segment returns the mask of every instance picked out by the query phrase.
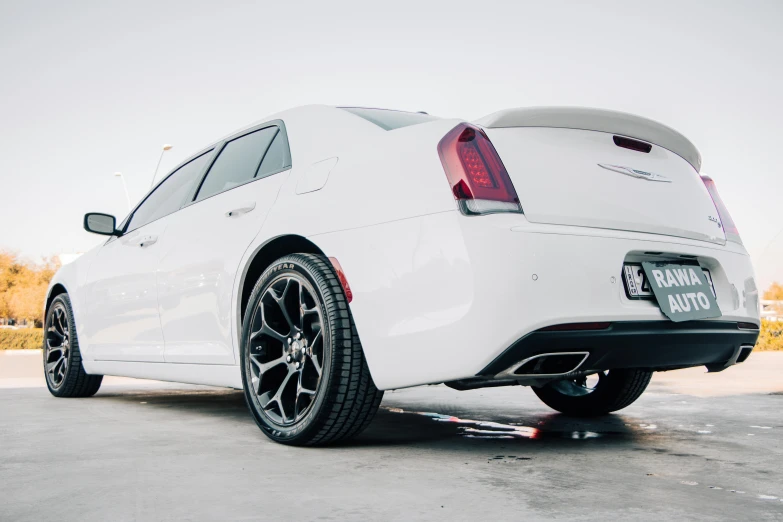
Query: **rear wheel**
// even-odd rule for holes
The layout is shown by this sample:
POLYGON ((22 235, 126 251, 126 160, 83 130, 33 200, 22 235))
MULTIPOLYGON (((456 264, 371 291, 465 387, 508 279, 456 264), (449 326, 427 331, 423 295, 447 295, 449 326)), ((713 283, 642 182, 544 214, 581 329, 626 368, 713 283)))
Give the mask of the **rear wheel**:
POLYGON ((534 392, 548 406, 562 413, 577 416, 597 416, 620 410, 630 405, 644 392, 650 381, 653 372, 638 370, 611 370, 577 378, 554 381, 540 387, 533 387, 534 392))
POLYGON ((84 370, 82 363, 70 299, 67 294, 61 294, 54 298, 47 313, 44 334, 43 357, 44 370, 47 386, 52 395, 59 397, 88 397, 94 395, 98 390, 102 382, 102 375, 88 375, 84 370))
POLYGON ((294 254, 279 259, 262 274, 251 295, 243 324, 241 365, 246 401, 257 423, 264 433, 277 442, 294 445, 323 445, 356 435, 366 428, 377 410, 383 395, 375 386, 370 375, 342 287, 329 261, 325 257, 308 254, 294 254))

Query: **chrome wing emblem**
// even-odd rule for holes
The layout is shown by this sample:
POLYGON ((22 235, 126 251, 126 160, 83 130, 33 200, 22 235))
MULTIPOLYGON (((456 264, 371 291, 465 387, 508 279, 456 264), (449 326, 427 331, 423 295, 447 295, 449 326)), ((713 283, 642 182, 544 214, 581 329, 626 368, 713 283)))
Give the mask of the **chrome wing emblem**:
POLYGON ((612 171, 630 176, 635 178, 644 179, 649 181, 671 183, 673 180, 661 175, 627 167, 618 165, 604 164, 597 164, 603 168, 612 171))

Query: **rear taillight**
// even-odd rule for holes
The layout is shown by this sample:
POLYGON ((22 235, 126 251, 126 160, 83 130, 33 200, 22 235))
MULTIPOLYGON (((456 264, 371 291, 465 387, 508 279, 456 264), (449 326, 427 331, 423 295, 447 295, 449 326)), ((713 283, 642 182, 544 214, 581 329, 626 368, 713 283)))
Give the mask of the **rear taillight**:
POLYGON ((742 244, 737 228, 718 192, 714 180, 708 176, 700 176, 714 203, 727 240, 742 244))
POLYGON ((518 198, 510 178, 498 154, 483 130, 465 122, 455 127, 439 142, 438 151, 454 196, 464 214, 473 215, 501 212, 522 212, 518 198))

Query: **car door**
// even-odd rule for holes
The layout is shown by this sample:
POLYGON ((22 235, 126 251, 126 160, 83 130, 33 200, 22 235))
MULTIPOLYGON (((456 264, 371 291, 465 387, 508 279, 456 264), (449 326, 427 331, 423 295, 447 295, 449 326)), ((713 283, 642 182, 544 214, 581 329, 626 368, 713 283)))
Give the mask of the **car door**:
POLYGON ((284 126, 278 122, 227 140, 220 149, 192 202, 175 215, 166 232, 165 252, 158 269, 158 293, 161 323, 165 345, 165 362, 172 363, 217 364, 235 364, 231 327, 235 301, 233 293, 240 262, 249 245, 258 233, 290 168, 290 154, 284 126))
POLYGON ((208 152, 180 167, 162 181, 134 211, 126 222, 122 236, 110 240, 99 249, 88 271, 85 303, 87 312, 83 336, 90 348, 89 352, 95 360, 146 362, 164 362, 164 342, 158 308, 156 271, 161 259, 161 246, 174 213, 181 208, 193 191, 210 157, 208 152))

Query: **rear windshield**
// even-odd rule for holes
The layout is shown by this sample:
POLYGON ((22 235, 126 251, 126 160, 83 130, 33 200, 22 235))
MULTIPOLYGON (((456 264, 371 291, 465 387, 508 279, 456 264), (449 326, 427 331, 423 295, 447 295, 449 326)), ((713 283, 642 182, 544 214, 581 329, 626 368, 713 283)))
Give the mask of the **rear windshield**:
POLYGON ((352 113, 382 128, 387 131, 431 121, 437 120, 439 118, 423 113, 417 113, 380 109, 341 107, 342 109, 352 113))

